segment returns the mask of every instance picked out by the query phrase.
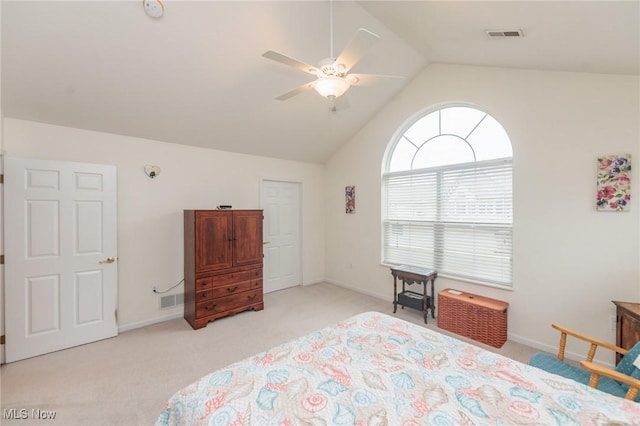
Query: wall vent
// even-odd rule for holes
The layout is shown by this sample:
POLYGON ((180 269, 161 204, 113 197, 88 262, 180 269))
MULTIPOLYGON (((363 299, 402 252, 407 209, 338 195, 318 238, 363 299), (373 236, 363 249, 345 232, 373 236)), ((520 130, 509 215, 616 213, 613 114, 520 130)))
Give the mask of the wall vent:
POLYGON ((485 32, 489 38, 503 38, 520 37, 524 36, 522 29, 513 29, 511 30, 485 30, 485 32))
POLYGON ((160 298, 160 309, 164 309, 184 304, 184 296, 183 292, 178 294, 164 296, 160 298))

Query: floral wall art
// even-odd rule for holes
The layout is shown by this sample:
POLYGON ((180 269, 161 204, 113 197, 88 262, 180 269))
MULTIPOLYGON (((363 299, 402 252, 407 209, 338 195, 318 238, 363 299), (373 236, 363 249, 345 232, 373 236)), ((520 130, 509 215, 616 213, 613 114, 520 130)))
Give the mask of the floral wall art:
POLYGON ((596 207, 597 211, 628 211, 631 194, 631 154, 625 154, 623 155, 611 155, 598 157, 597 194, 596 207))
POLYGON ((345 213, 348 214, 355 214, 355 186, 346 186, 345 189, 345 213))

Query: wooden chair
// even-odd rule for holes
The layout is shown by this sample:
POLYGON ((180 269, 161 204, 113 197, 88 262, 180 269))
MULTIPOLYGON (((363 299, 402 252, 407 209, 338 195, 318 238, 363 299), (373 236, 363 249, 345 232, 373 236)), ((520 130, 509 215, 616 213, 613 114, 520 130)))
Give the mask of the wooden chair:
POLYGON ((640 371, 633 363, 640 354, 640 342, 636 343, 631 349, 627 350, 604 341, 579 333, 553 323, 552 327, 561 333, 557 357, 544 353, 537 353, 532 356, 529 363, 531 365, 593 387, 605 392, 631 400, 640 402, 640 371), (571 336, 589 343, 590 347, 585 360, 581 361, 579 366, 565 362, 564 358, 567 336, 571 336), (598 347, 602 347, 623 355, 615 370, 592 362, 598 347))

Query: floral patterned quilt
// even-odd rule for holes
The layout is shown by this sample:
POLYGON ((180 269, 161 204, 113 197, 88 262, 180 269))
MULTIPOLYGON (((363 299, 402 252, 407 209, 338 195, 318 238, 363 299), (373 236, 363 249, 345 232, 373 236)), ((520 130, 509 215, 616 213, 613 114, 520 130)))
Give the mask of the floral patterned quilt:
POLYGON ((404 425, 496 425, 531 424, 560 425, 597 424, 640 424, 640 404, 618 398, 414 324, 378 312, 367 312, 345 320, 332 327, 315 332, 212 373, 176 393, 167 403, 155 425, 199 424, 218 425, 404 425))

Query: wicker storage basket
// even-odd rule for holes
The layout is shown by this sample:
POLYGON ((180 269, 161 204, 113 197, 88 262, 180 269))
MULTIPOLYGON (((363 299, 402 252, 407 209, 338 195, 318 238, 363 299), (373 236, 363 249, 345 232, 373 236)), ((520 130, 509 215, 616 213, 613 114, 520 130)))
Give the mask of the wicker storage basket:
POLYGON ((454 291, 453 293, 448 289, 438 292, 438 327, 497 348, 501 348, 507 339, 507 313, 508 303, 493 299, 468 293, 454 291))

